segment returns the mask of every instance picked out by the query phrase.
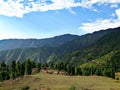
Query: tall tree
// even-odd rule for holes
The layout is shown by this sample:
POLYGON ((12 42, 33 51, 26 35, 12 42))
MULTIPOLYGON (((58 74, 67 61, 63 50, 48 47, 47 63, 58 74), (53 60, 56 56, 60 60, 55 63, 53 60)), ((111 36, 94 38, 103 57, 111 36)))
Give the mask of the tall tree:
POLYGON ((9 79, 9 74, 7 70, 7 66, 3 60, 0 64, 0 81, 3 81, 9 79))
POLYGON ((25 75, 30 75, 32 72, 32 67, 30 59, 28 59, 25 63, 25 75))
POLYGON ((16 62, 14 61, 12 61, 10 65, 10 76, 12 79, 16 78, 16 62))
POLYGON ((37 72, 39 72, 41 67, 41 63, 39 62, 36 64, 37 72))
POLYGON ((21 75, 20 70, 21 72, 21 63, 18 61, 16 64, 16 75, 17 77, 21 75))
POLYGON ((25 62, 21 63, 20 71, 20 75, 23 76, 24 76, 25 72, 25 62))

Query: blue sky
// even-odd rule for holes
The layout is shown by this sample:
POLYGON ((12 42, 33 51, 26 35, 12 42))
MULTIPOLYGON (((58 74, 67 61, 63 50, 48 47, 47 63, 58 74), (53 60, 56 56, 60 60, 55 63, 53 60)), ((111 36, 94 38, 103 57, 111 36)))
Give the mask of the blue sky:
POLYGON ((82 35, 87 33, 91 33, 95 31, 98 31, 102 29, 112 28, 119 27, 120 25, 120 0, 0 0, 0 39, 19 38, 46 38, 64 34, 68 33, 73 34, 82 35))

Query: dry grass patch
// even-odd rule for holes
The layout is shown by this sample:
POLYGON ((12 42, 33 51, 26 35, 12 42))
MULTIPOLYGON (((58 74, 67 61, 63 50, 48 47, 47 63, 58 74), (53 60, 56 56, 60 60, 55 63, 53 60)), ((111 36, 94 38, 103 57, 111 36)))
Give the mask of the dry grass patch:
POLYGON ((119 80, 120 80, 120 72, 119 72, 115 74, 116 79, 119 80))
POLYGON ((58 75, 42 73, 38 73, 40 74, 37 74, 29 76, 22 78, 17 81, 12 82, 11 80, 7 81, 6 81, 2 83, 1 84, 0 90, 20 90, 22 86, 23 87, 26 86, 30 86, 30 90, 72 90, 69 88, 74 87, 75 89, 76 90, 120 90, 120 83, 113 79, 104 77, 92 76, 72 76, 58 75))

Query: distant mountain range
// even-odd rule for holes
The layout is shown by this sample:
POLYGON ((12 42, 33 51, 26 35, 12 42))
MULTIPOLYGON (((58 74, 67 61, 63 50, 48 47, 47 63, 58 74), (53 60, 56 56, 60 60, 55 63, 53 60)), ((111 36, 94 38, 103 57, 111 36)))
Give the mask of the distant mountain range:
POLYGON ((52 37, 54 38, 39 39, 10 39, 0 40, 0 51, 8 50, 22 48, 37 48, 45 46, 55 47, 63 44, 74 39, 76 39, 80 37, 76 35, 66 34, 64 35, 58 36, 52 37))
POLYGON ((85 63, 90 62, 93 60, 97 60, 97 58, 99 58, 111 52, 112 51, 119 50, 120 45, 119 40, 120 42, 120 26, 119 28, 103 30, 99 31, 93 33, 80 36, 67 34, 51 38, 43 39, 14 39, 0 40, 0 61, 5 60, 7 64, 8 62, 9 64, 12 60, 23 61, 30 59, 36 61, 41 61, 42 63, 49 62, 49 63, 52 62, 62 61, 68 63, 72 65, 80 65, 85 63))

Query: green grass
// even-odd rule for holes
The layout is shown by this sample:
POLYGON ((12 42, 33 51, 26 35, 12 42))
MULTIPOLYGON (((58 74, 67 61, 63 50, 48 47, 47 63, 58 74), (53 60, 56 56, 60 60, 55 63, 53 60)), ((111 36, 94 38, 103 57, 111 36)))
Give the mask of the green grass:
POLYGON ((18 79, 15 81, 10 80, 0 83, 0 90, 21 90, 22 87, 29 86, 30 88, 30 90, 120 90, 120 82, 119 80, 115 80, 110 78, 94 76, 70 76, 58 75, 54 75, 42 73, 38 74, 32 75, 31 76, 27 76, 23 78, 18 79))

